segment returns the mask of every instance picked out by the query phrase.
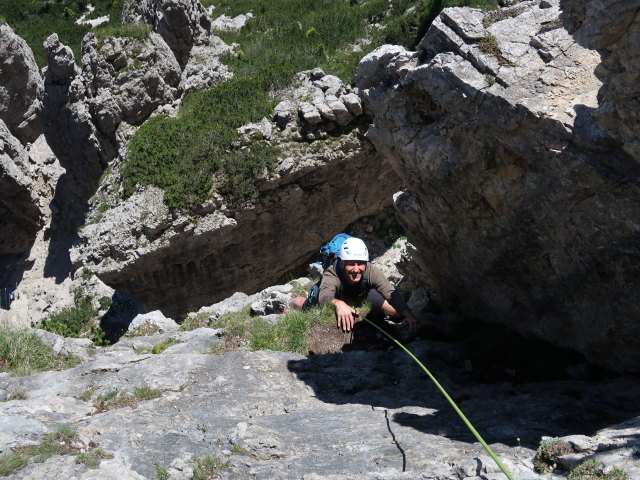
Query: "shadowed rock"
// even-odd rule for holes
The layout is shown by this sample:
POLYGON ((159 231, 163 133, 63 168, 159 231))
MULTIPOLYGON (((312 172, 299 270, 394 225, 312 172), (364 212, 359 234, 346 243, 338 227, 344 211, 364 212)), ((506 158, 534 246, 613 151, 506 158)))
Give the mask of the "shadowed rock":
POLYGON ((525 2, 510 9, 490 13, 469 9, 445 9, 433 24, 415 53, 383 46, 362 60, 356 80, 375 115, 368 137, 391 162, 409 187, 406 194, 395 199, 401 216, 410 232, 409 239, 420 252, 423 280, 431 284, 448 303, 454 304, 472 317, 506 324, 520 331, 583 352, 591 360, 620 370, 640 370, 640 340, 635 331, 640 316, 640 273, 636 267, 640 256, 640 168, 635 150, 639 136, 633 118, 638 110, 629 99, 637 97, 637 82, 627 80, 637 74, 638 42, 631 42, 637 32, 637 2, 616 2, 617 9, 592 12, 600 3, 587 1, 589 14, 579 30, 594 44, 586 48, 572 36, 573 24, 580 24, 584 2, 574 2, 581 16, 560 13, 560 2, 525 2), (606 46, 614 51, 603 64, 600 53, 590 48, 606 46), (617 32, 589 37, 585 31, 617 32), (600 28, 587 26, 597 17, 600 28))

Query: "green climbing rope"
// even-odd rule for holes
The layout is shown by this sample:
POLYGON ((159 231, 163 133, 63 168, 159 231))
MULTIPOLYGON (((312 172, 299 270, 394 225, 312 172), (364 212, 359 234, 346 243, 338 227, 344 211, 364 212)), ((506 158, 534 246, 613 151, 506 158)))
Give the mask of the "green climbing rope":
POLYGON ((452 399, 437 380, 418 358, 402 344, 383 329, 367 318, 363 319, 382 333, 406 352, 424 371, 444 396, 465 424, 481 444, 497 465, 509 480, 515 480, 506 468, 484 440, 452 399))

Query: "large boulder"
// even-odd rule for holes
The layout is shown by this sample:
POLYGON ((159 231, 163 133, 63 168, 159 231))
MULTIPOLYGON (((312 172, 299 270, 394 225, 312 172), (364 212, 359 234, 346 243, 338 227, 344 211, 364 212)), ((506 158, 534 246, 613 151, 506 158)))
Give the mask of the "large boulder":
POLYGON ((26 42, 13 31, 9 25, 3 23, 0 27, 0 120, 3 120, 13 135, 19 139, 23 144, 34 141, 41 134, 41 129, 37 116, 40 105, 37 99, 42 80, 32 52, 26 42))
POLYGON ((90 32, 83 40, 83 80, 86 86, 87 103, 95 123, 99 130, 112 138, 116 129, 121 121, 136 125, 141 124, 159 106, 173 103, 179 96, 177 88, 181 79, 181 69, 168 46, 157 33, 151 32, 146 39, 111 37, 99 40, 90 32))
POLYGON ((386 46, 365 57, 358 68, 357 83, 375 117, 368 136, 407 183, 409 190, 396 201, 409 233, 409 239, 419 251, 416 261, 425 267, 421 277, 440 293, 441 298, 472 317, 505 324, 520 331, 583 352, 589 360, 619 370, 640 371, 640 339, 635 333, 640 316, 640 202, 637 105, 638 48, 638 2, 615 2, 615 8, 599 9, 600 2, 539 1, 535 0, 492 12, 463 8, 445 9, 431 26, 416 53, 386 46))

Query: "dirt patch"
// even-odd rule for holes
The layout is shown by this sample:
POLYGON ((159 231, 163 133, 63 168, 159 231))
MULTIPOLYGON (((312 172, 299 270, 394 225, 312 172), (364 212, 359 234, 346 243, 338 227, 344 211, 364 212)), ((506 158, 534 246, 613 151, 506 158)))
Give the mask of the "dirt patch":
POLYGON ((344 333, 334 324, 328 325, 324 324, 315 324, 311 327, 310 338, 310 354, 328 354, 356 350, 365 350, 384 349, 388 348, 390 344, 369 324, 362 319, 356 323, 352 332, 344 333))

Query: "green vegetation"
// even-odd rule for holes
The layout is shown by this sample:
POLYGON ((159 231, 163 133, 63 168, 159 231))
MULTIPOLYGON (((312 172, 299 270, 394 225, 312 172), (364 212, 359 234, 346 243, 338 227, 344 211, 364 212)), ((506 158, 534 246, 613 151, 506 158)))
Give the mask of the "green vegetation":
POLYGON ((568 480, 628 480, 629 476, 625 471, 619 468, 612 469, 609 473, 605 473, 605 465, 595 460, 588 460, 578 466, 579 467, 574 468, 568 477, 568 480))
POLYGON ((136 387, 133 392, 129 394, 116 391, 111 391, 96 398, 94 405, 96 409, 95 413, 99 413, 113 409, 126 407, 137 408, 139 402, 159 398, 163 394, 162 390, 154 389, 147 386, 136 387))
POLYGON ((53 352, 52 348, 43 342, 35 333, 27 331, 14 331, 0 330, 0 372, 7 372, 15 376, 26 376, 40 371, 53 370, 59 370, 72 367, 78 364, 80 360, 75 357, 58 355, 53 352))
POLYGON ((314 332, 314 326, 335 325, 335 315, 333 307, 329 306, 313 308, 306 312, 292 311, 288 313, 277 324, 272 324, 261 318, 251 316, 248 307, 240 312, 225 314, 216 322, 216 326, 227 328, 220 346, 216 347, 212 353, 223 353, 240 349, 286 351, 308 354, 314 332))
POLYGON ((108 37, 127 37, 142 40, 148 37, 152 29, 152 25, 141 22, 130 22, 132 23, 116 24, 112 24, 112 23, 101 25, 94 30, 95 35, 99 40, 108 37))
POLYGON ((163 352, 169 347, 178 343, 182 343, 177 339, 172 337, 170 337, 156 345, 151 349, 151 353, 154 354, 159 354, 163 352))
POLYGON ((239 144, 236 131, 239 126, 270 115, 274 104, 268 92, 289 86, 297 72, 319 66, 349 82, 361 57, 383 43, 395 43, 414 48, 430 23, 446 2, 434 0, 429 1, 399 0, 391 4, 386 0, 326 0, 320 3, 303 0, 274 1, 260 0, 218 0, 203 3, 216 6, 216 15, 226 14, 231 17, 251 11, 255 16, 238 32, 218 32, 225 42, 239 44, 239 49, 223 57, 223 62, 229 65, 235 76, 232 80, 214 86, 209 91, 194 93, 186 98, 177 118, 158 116, 147 121, 137 132, 128 147, 128 157, 123 170, 125 198, 132 195, 139 186, 155 185, 163 189, 165 202, 172 208, 186 208, 203 203, 216 190, 232 205, 241 206, 257 201, 256 179, 267 177, 274 167, 279 152, 265 142, 253 141, 250 146, 239 144), (372 27, 377 23, 384 28, 372 27))
POLYGON ((80 454, 76 457, 76 463, 80 463, 84 464, 87 468, 91 469, 95 469, 99 467, 100 462, 104 459, 108 459, 113 458, 113 455, 100 448, 96 448, 80 454))
POLYGON ((156 472, 156 480, 169 480, 170 476, 166 468, 162 465, 156 463, 154 465, 156 472))
POLYGON ((264 84, 252 78, 235 78, 206 91, 197 92, 187 97, 182 104, 179 117, 156 116, 148 120, 138 131, 128 146, 128 158, 123 171, 125 198, 136 192, 136 185, 155 185, 165 190, 164 199, 168 206, 176 208, 199 204, 207 199, 213 186, 214 175, 220 179, 216 187, 232 202, 240 203, 257 199, 257 193, 253 183, 256 178, 264 177, 272 170, 276 160, 277 150, 263 142, 257 142, 246 148, 235 144, 237 140, 236 128, 250 121, 258 121, 264 116, 270 115, 273 105, 264 89, 264 84))
MULTIPOLYGON (((265 142, 253 141, 250 146, 238 144, 236 133, 238 127, 271 114, 273 102, 269 92, 289 86, 296 72, 319 66, 349 83, 360 59, 379 45, 387 43, 398 44, 414 50, 428 26, 443 7, 462 5, 495 9, 496 0, 325 0, 321 2, 302 0, 204 0, 202 4, 216 6, 215 15, 234 16, 251 11, 255 16, 238 32, 217 32, 228 43, 236 43, 240 46, 222 59, 234 73, 234 79, 215 86, 211 90, 190 95, 183 104, 178 118, 159 116, 149 120, 138 131, 128 148, 128 159, 124 167, 124 193, 127 198, 136 191, 136 186, 156 185, 165 191, 165 201, 171 208, 186 208, 203 203, 215 190, 224 196, 227 202, 239 207, 256 201, 258 195, 254 182, 271 174, 279 152, 265 142)), ((0 0, 0 14, 30 45, 40 66, 45 64, 41 44, 49 34, 56 32, 63 43, 70 46, 79 60, 81 39, 91 27, 75 25, 74 21, 85 11, 86 3, 75 0, 0 0)), ((89 18, 109 14, 110 21, 94 29, 97 37, 118 36, 145 38, 151 29, 150 25, 135 23, 123 25, 121 12, 125 0, 98 0, 92 3, 96 8, 89 18)))
POLYGON ((560 456, 573 453, 573 450, 570 444, 565 441, 558 438, 549 438, 551 439, 546 439, 541 442, 534 458, 534 468, 536 472, 543 474, 553 472, 557 465, 557 460, 560 456))
MULTIPOLYGON (((85 25, 76 25, 74 21, 85 12, 87 2, 72 0, 0 0, 0 18, 10 25, 18 35, 25 39, 33 51, 38 67, 46 66, 46 62, 42 45, 45 39, 52 33, 57 33, 60 41, 72 49, 77 62, 81 57, 81 40, 90 27, 85 25)), ((108 23, 102 25, 101 29, 115 28, 122 24, 122 7, 126 0, 95 0, 89 3, 96 7, 94 11, 88 18, 96 18, 108 14, 110 18, 108 23)))
POLYGON ((194 317, 186 317, 183 321, 180 326, 180 331, 191 331, 200 328, 208 327, 210 322, 209 323, 209 318, 211 315, 211 313, 206 312, 195 315, 194 317))
MULTIPOLYGON (((110 301, 106 296, 99 300, 100 307, 96 309, 93 305, 93 297, 84 295, 80 290, 74 300, 75 305, 50 316, 49 318, 42 321, 41 328, 50 332, 67 337, 75 338, 88 337, 97 345, 105 345, 109 343, 105 337, 105 333, 100 327, 96 325, 99 319, 99 314, 100 309, 108 309, 110 305, 110 301)), ((83 270, 82 274, 84 279, 85 271, 83 270)))
POLYGON ((194 466, 193 480, 211 480, 219 478, 219 471, 230 467, 231 463, 216 456, 209 455, 201 459, 197 459, 194 466))
POLYGON ((78 463, 82 463, 89 468, 97 468, 101 460, 105 458, 112 458, 112 456, 100 448, 95 448, 80 454, 79 440, 74 430, 69 427, 64 427, 56 432, 46 435, 40 444, 17 448, 11 453, 0 457, 0 476, 4 477, 15 473, 21 470, 28 465, 29 461, 33 461, 40 464, 55 455, 75 455, 79 454, 76 460, 78 463))

